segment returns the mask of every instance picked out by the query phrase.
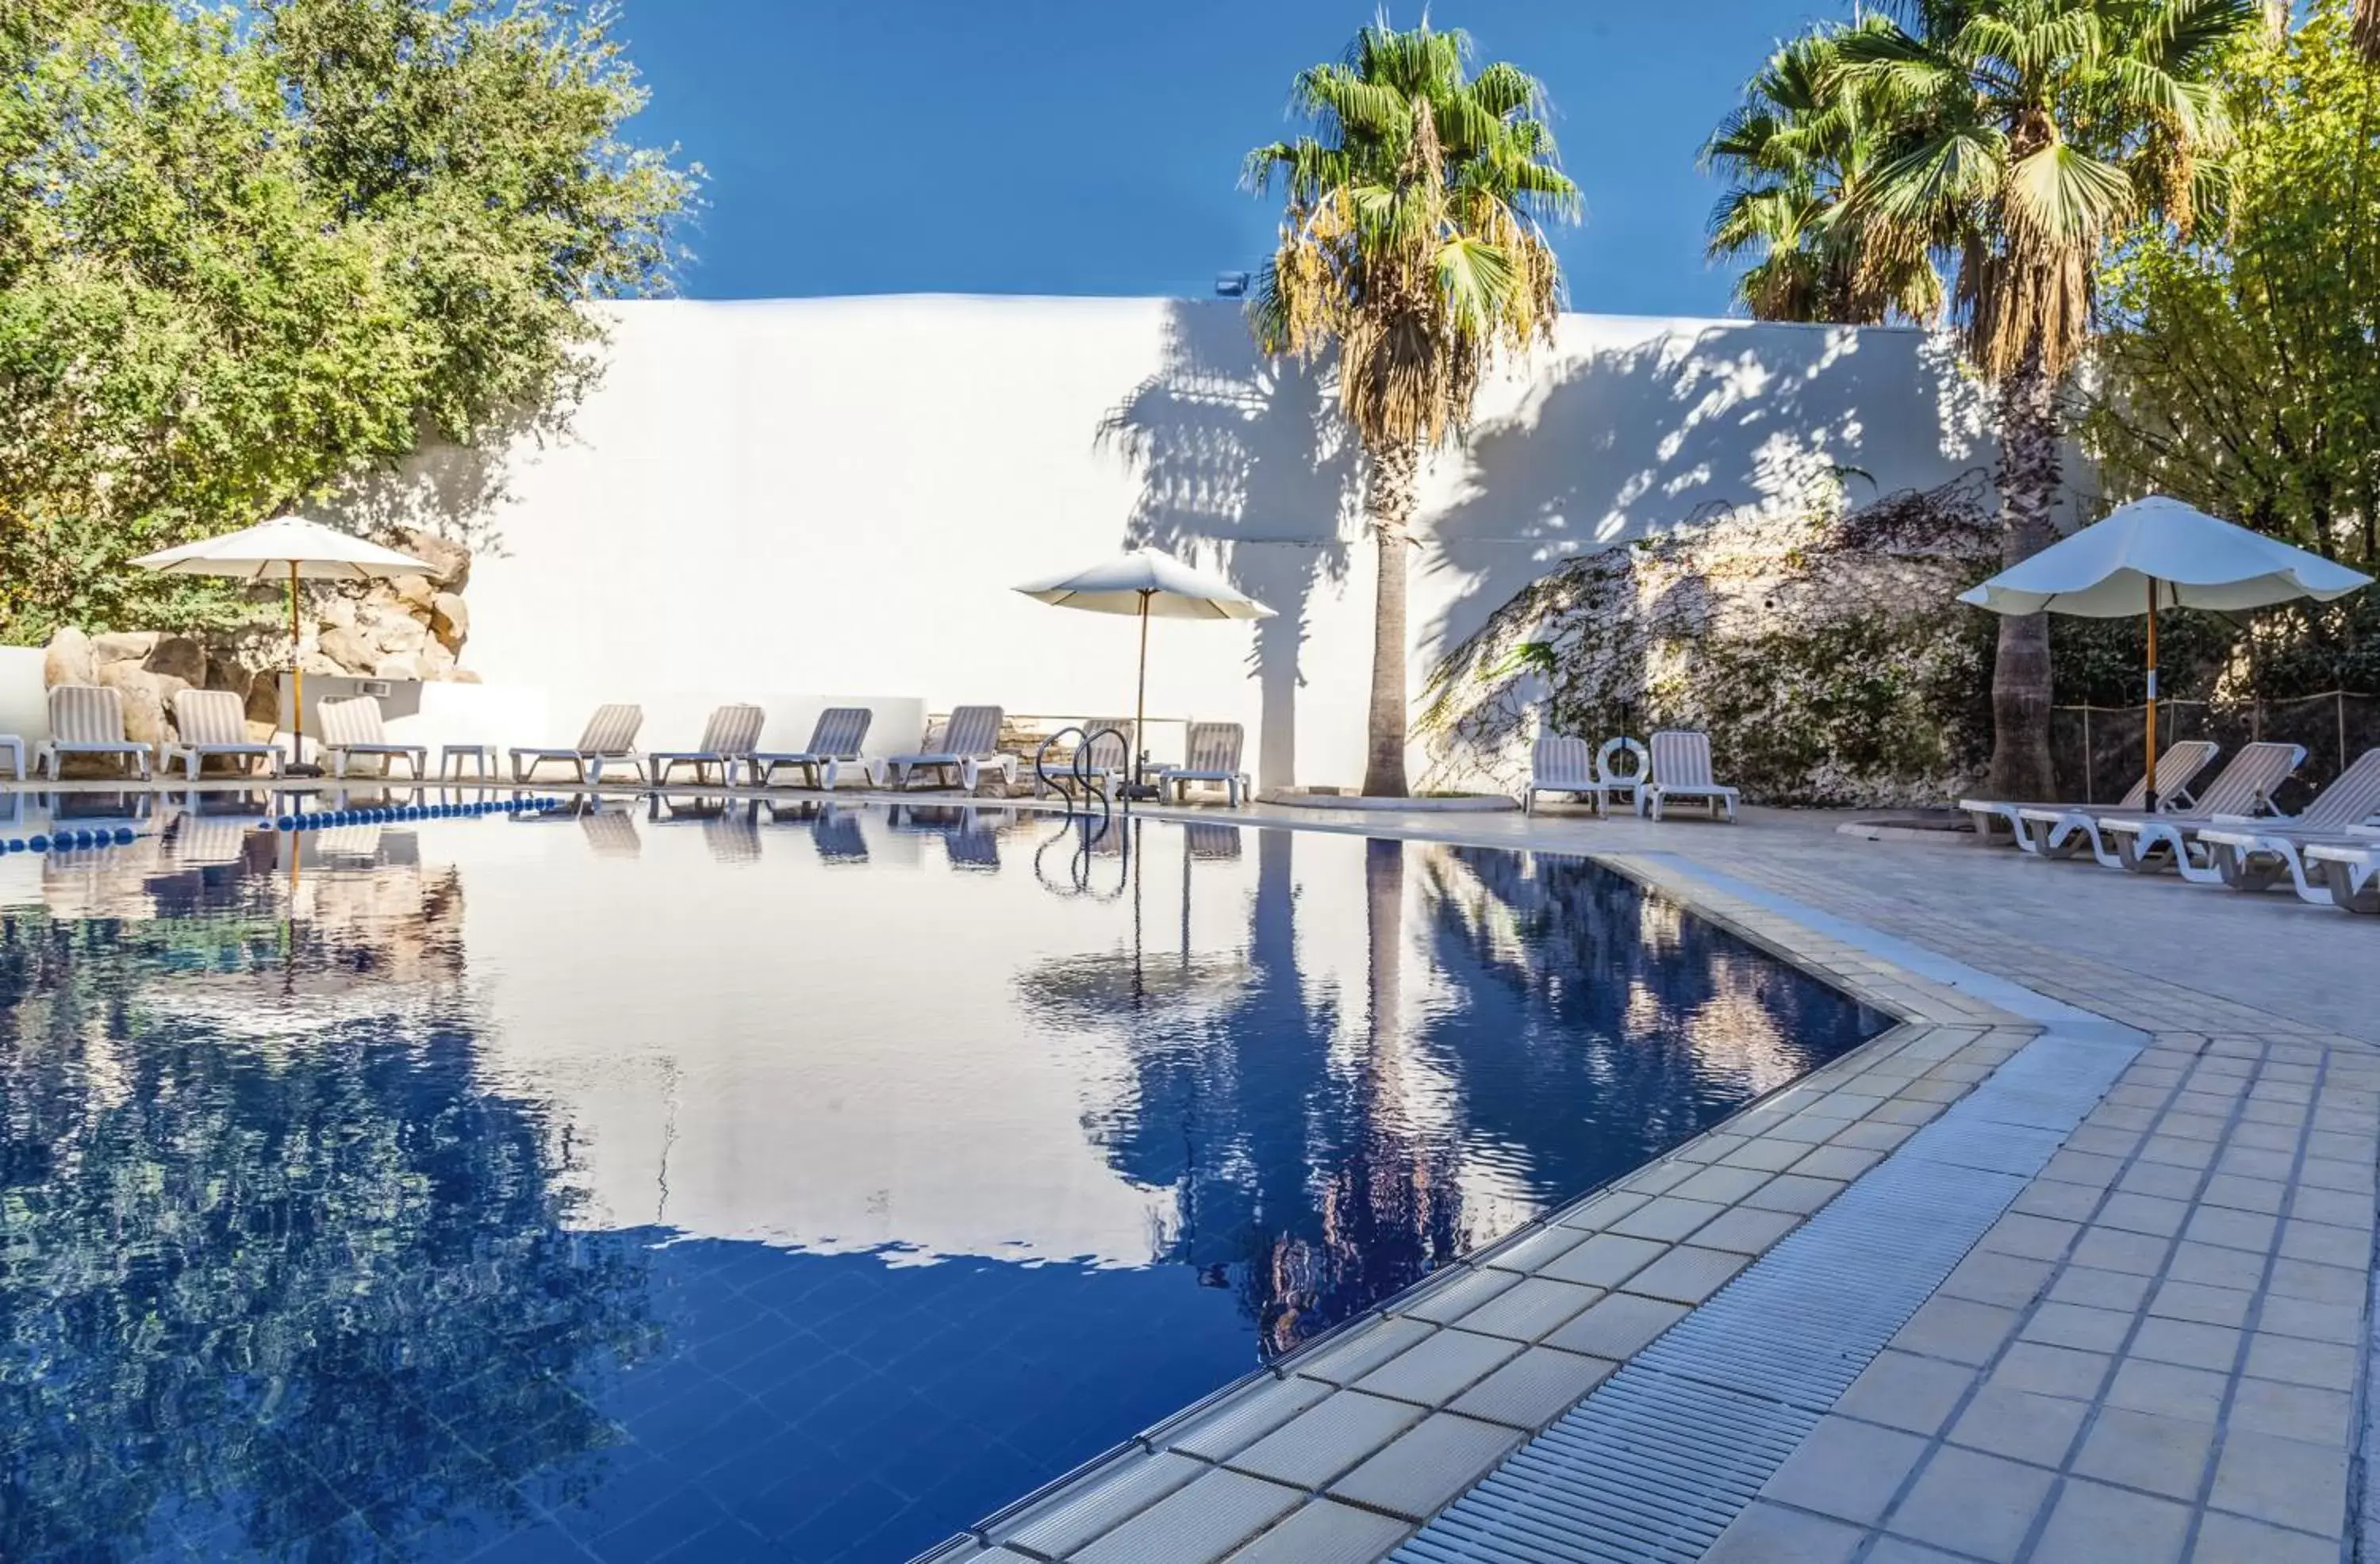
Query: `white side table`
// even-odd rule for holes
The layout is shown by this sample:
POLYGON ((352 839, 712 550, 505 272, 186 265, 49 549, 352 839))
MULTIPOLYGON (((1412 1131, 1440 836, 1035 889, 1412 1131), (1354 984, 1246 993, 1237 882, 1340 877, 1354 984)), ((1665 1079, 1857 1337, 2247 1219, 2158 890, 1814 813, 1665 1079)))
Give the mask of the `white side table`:
POLYGON ((12 774, 14 780, 22 781, 27 780, 25 742, 19 736, 0 734, 0 753, 4 753, 10 757, 13 768, 12 774))
POLYGON ((460 781, 460 763, 467 758, 472 762, 476 779, 484 782, 495 780, 497 746, 474 743, 442 745, 440 751, 440 775, 442 781, 460 781))

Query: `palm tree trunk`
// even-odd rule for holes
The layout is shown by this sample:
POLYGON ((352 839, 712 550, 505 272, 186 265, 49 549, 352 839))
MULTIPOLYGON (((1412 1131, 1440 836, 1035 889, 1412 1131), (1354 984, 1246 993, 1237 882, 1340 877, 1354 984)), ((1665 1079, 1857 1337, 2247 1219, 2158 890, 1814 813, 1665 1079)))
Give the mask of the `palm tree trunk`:
POLYGON ((1404 761, 1407 743, 1407 547, 1417 505, 1418 446, 1409 443, 1391 443, 1370 452, 1366 506, 1378 541, 1378 564, 1375 608, 1375 644, 1367 723, 1367 758, 1362 791, 1367 796, 1403 797, 1409 793, 1404 761))
MULTIPOLYGON (((2046 547, 2055 537, 2054 507, 2061 478, 2054 404, 2055 384, 2036 349, 2002 382, 1998 394, 2000 454, 1998 481, 2002 505, 2003 567, 2018 564, 2046 547)), ((2055 792, 2047 735, 2052 693, 2046 615, 2037 614, 2001 618, 1992 688, 1995 738, 1988 783, 1993 796, 2012 800, 2047 800, 2055 792)))

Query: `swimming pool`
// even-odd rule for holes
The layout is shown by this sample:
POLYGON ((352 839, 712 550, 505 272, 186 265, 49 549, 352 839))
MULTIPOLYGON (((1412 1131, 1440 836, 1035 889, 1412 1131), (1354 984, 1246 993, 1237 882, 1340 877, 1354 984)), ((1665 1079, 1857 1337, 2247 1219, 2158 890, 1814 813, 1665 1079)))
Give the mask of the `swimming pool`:
POLYGON ((684 798, 531 816, 273 831, 237 796, 156 813, 132 844, 0 856, 0 1558, 900 1559, 1557 1204, 1633 1167, 1884 1027, 1884 1018, 1585 860, 1214 824, 1138 823, 1094 841, 1052 818, 964 806, 712 804, 684 798))

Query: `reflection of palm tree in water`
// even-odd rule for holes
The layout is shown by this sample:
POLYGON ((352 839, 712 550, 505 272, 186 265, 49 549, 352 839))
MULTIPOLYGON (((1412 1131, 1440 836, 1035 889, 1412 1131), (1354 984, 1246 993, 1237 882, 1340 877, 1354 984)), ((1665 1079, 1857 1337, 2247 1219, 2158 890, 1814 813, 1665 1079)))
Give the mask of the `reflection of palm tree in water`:
POLYGON ((1268 361, 1257 350, 1238 309, 1226 305, 1179 303, 1169 306, 1162 368, 1103 418, 1098 439, 1135 460, 1143 483, 1127 527, 1132 542, 1157 546, 1196 561, 1213 551, 1232 586, 1278 611, 1256 625, 1252 670, 1260 685, 1261 714, 1257 748, 1260 786, 1284 785, 1295 776, 1295 708, 1308 601, 1317 586, 1343 577, 1348 564, 1341 530, 1350 513, 1354 454, 1322 371, 1293 360, 1268 361))

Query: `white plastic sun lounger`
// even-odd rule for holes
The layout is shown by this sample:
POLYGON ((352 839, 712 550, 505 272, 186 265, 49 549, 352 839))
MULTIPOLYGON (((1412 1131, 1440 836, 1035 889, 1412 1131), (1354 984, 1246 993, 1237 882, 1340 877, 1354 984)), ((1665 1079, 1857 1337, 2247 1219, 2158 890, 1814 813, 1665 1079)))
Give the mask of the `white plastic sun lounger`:
POLYGON ((1723 814, 1729 823, 1736 821, 1737 790, 1715 782, 1707 734, 1700 732, 1673 730, 1655 733, 1651 737, 1647 779, 1637 791, 1637 808, 1656 821, 1662 819, 1665 804, 1675 798, 1706 801, 1715 820, 1723 814))
POLYGON ((2324 874, 2335 906, 2363 915, 2380 915, 2380 843, 2314 843, 2304 850, 2308 861, 2324 874))
POLYGON ((722 786, 733 786, 737 769, 749 762, 765 721, 765 710, 757 705, 731 704, 713 709, 695 750, 677 752, 653 752, 649 758, 650 778, 656 786, 665 784, 674 767, 692 766, 698 784, 705 780, 706 768, 717 768, 722 786))
POLYGON ((2221 819, 2239 820, 2252 818, 2303 759, 2304 750, 2294 743, 2252 743, 2240 749, 2200 794, 2191 808, 2153 814, 2035 806, 2019 811, 2027 826, 2040 828, 2043 855, 2058 858, 2071 857, 2086 847, 2101 865, 2149 873, 2164 867, 2160 850, 2169 849, 2177 865, 2190 870, 2192 879, 2218 879, 2216 870, 2192 862, 2187 844, 2196 830, 2221 819))
POLYGON ((616 702, 600 706, 589 720, 575 747, 513 747, 508 751, 514 782, 527 782, 540 766, 551 762, 570 764, 581 783, 600 785, 605 763, 622 763, 638 772, 641 781, 646 775, 643 758, 633 748, 643 717, 640 706, 616 702))
POLYGON ((1188 783, 1220 784, 1225 790, 1227 807, 1240 808, 1251 793, 1250 779, 1244 767, 1245 729, 1236 722, 1197 721, 1189 724, 1184 764, 1159 769, 1155 780, 1160 800, 1170 793, 1177 803, 1184 801, 1188 783))
POLYGON ((871 787, 884 785, 884 762, 863 756, 862 747, 874 716, 869 708, 829 708, 820 715, 805 749, 790 752, 757 752, 746 757, 754 786, 772 786, 776 770, 786 767, 801 769, 806 785, 829 792, 834 791, 843 767, 857 767, 871 787))
POLYGON ((169 770, 178 760, 186 766, 188 780, 198 780, 203 759, 214 756, 239 760, 243 775, 251 771, 249 762, 263 759, 268 776, 282 776, 286 758, 279 744, 251 742, 247 735, 245 701, 230 691, 186 689, 176 694, 174 705, 178 737, 163 747, 162 765, 169 770))
POLYGON ((1644 752, 1630 740, 1612 739, 1599 755, 1586 740, 1562 735, 1541 736, 1533 748, 1531 776, 1523 796, 1524 813, 1533 813, 1538 793, 1568 794, 1589 803, 1598 816, 1607 813, 1615 799, 1634 800, 1645 779, 1642 774, 1618 775, 1605 770, 1605 758, 1623 745, 1642 757, 1644 752))
POLYGON ((1006 783, 1013 785, 1019 761, 1016 756, 998 751, 997 745, 1004 713, 999 706, 972 706, 954 708, 940 734, 929 734, 917 752, 886 758, 893 788, 906 789, 915 771, 931 768, 941 774, 941 785, 950 785, 948 779, 955 771, 960 788, 974 793, 985 770, 999 770, 1006 783))
POLYGON ((2218 821, 2197 831, 2196 842, 2222 883, 2242 891, 2266 891, 2286 874, 2300 899, 2320 905, 2335 904, 2328 876, 2303 855, 2313 845, 2355 846, 2371 843, 2373 835, 2357 830, 2380 811, 2380 747, 2366 750, 2293 819, 2245 822, 2218 821))
POLYGON ((125 732, 120 694, 114 688, 101 685, 64 685, 53 688, 48 694, 49 738, 35 747, 34 765, 37 773, 46 767, 52 781, 57 781, 62 761, 78 754, 122 758, 128 774, 135 770, 142 781, 152 777, 151 746, 128 741, 125 732))
POLYGON ((358 696, 346 700, 322 702, 316 712, 321 729, 321 746, 334 779, 347 778, 352 763, 358 758, 378 758, 385 774, 391 760, 407 759, 417 782, 426 774, 427 746, 390 742, 385 733, 378 699, 370 696, 358 696))
MULTIPOLYGON (((2023 816, 2027 809, 2089 810, 2095 806, 1961 798, 1959 807, 1972 817, 1979 843, 1989 844, 1993 839, 1995 822, 2008 826, 2015 845, 2028 854, 2042 852, 2041 835, 2031 828, 2023 816)), ((2209 740, 2185 740, 2172 744, 2157 760, 2156 774, 2159 784, 2158 813, 2185 808, 2192 805, 2191 784, 2219 752, 2220 746, 2209 740)), ((2147 777, 2143 773, 2110 808, 2119 812, 2143 812, 2146 806, 2147 777)))

